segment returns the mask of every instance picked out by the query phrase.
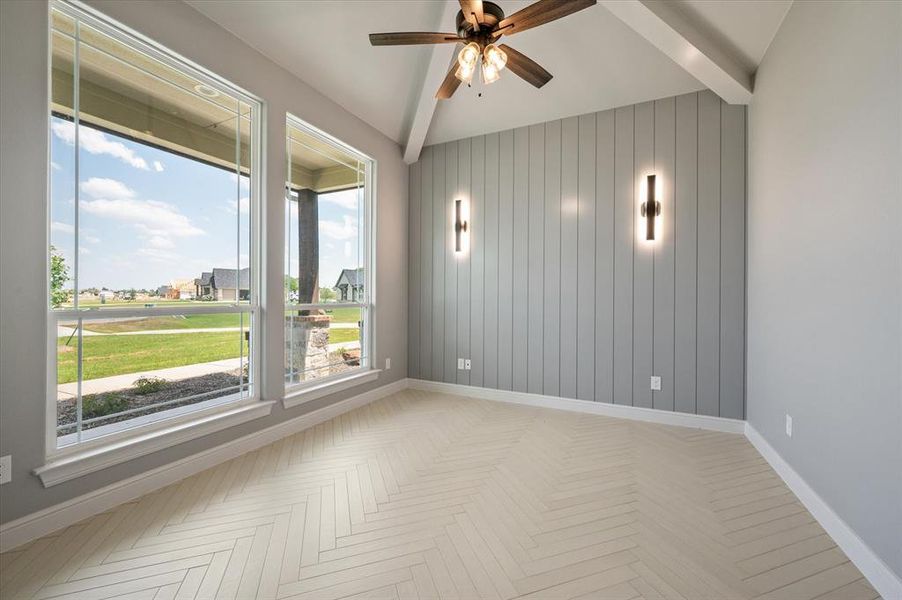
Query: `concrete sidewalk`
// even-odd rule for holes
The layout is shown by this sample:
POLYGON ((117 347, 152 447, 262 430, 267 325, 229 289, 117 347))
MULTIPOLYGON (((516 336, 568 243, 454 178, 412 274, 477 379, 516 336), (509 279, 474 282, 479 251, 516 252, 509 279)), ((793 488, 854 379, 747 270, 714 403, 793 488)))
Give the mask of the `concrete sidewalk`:
MULTIPOLYGON (((171 381, 186 379, 214 373, 236 370, 240 368, 240 358, 234 358, 217 361, 120 375, 82 381, 82 395, 101 393, 124 389, 132 387, 136 379, 143 377, 158 377, 171 381)), ((73 398, 77 395, 77 382, 58 385, 58 400, 73 398)), ((244 358, 246 364, 247 357, 244 358)))

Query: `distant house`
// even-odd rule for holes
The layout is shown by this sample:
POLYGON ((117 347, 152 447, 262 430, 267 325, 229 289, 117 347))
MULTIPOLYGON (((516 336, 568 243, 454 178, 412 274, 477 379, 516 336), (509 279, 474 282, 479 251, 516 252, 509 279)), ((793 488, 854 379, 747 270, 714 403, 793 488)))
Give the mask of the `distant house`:
POLYGON ((196 278, 194 281, 196 290, 195 293, 197 298, 203 298, 206 296, 212 297, 213 293, 211 284, 212 276, 212 272, 203 272, 200 278, 196 278))
POLYGON ((105 303, 116 299, 116 292, 109 290, 101 290, 98 295, 101 303, 105 303))
POLYGON ((344 302, 357 302, 363 299, 364 289, 364 271, 362 267, 357 269, 343 269, 334 287, 339 296, 337 301, 344 302))
POLYGON ((194 279, 195 296, 199 298, 208 297, 215 301, 249 300, 249 267, 240 270, 221 268, 215 268, 210 272, 203 272, 200 278, 194 279))

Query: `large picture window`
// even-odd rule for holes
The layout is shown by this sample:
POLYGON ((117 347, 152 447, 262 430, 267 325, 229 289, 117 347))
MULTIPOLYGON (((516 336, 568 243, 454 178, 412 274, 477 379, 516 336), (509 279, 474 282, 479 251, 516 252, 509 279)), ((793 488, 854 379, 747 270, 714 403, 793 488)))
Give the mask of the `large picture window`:
POLYGON ((287 151, 289 180, 286 185, 285 313, 285 374, 287 387, 302 389, 305 384, 339 378, 369 368, 371 355, 372 271, 370 267, 372 233, 371 220, 373 160, 290 116, 287 125, 287 151))
POLYGON ((50 452, 96 444, 177 418, 197 418, 199 413, 220 411, 223 405, 256 399, 259 365, 256 335, 259 302, 258 231, 260 101, 169 53, 65 2, 51 5, 51 49, 49 275, 49 397, 48 448, 50 452))

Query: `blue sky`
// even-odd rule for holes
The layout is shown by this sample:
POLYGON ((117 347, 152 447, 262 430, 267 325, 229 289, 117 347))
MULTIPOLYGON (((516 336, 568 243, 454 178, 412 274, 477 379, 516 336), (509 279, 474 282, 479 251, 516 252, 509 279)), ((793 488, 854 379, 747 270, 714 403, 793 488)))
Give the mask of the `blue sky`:
MULTIPOLYGON (((83 126, 80 131, 79 216, 79 287, 155 289, 173 279, 194 278, 215 267, 231 268, 248 266, 248 179, 200 162, 83 126)), ((52 116, 51 123, 51 243, 64 255, 74 277, 75 172, 74 124, 52 116)), ((356 190, 320 195, 320 284, 332 286, 343 268, 352 268, 358 263, 357 200, 356 190)), ((296 227, 292 241, 296 246, 296 227)))

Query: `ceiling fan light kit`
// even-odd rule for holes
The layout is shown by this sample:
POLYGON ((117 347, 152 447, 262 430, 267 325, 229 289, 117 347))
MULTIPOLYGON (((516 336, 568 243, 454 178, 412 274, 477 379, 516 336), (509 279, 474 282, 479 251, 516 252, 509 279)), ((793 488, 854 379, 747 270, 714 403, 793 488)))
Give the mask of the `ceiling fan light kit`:
POLYGON ((372 46, 456 43, 465 44, 458 54, 456 64, 452 65, 436 94, 436 99, 449 99, 462 82, 469 84, 481 60, 482 83, 489 84, 499 80, 501 71, 506 68, 535 87, 541 89, 553 76, 537 63, 523 54, 504 44, 495 44, 502 35, 509 36, 561 18, 594 5, 597 0, 540 0, 507 17, 499 5, 487 0, 459 0, 461 9, 455 17, 456 33, 410 32, 374 33, 369 36, 372 46))

